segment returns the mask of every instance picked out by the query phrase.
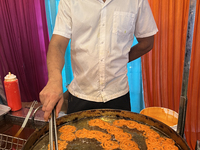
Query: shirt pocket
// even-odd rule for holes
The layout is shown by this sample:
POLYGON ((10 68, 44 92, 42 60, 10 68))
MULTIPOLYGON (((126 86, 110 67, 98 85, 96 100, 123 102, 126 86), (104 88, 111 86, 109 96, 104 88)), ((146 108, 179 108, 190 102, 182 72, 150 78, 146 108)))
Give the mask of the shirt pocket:
POLYGON ((119 35, 123 36, 124 35, 128 35, 126 34, 133 33, 135 28, 134 22, 135 24, 135 17, 136 15, 134 13, 126 12, 115 11, 114 13, 113 22, 113 33, 119 35))

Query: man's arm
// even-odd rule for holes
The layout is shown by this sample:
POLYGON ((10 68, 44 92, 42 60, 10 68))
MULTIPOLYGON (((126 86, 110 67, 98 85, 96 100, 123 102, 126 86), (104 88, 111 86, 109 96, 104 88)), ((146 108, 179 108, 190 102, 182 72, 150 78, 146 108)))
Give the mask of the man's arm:
POLYGON ((63 102, 63 98, 62 79, 62 69, 64 65, 65 60, 64 59, 65 52, 68 44, 69 43, 69 39, 66 38, 58 35, 53 35, 50 42, 47 55, 47 62, 48 76, 48 80, 47 84, 40 93, 40 100, 43 105, 42 109, 44 112, 44 119, 47 121, 55 105, 57 104, 56 111, 56 112, 57 117, 59 112, 60 112, 63 102))
POLYGON ((150 37, 141 38, 137 38, 138 44, 137 44, 131 48, 130 52, 129 53, 129 62, 130 62, 140 57, 150 51, 153 47, 154 40, 154 36, 150 36, 150 37))

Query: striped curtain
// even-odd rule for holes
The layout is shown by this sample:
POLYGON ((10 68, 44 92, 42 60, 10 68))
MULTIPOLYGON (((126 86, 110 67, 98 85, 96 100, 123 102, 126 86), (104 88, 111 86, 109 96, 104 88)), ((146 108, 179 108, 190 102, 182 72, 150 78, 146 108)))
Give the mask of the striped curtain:
MULTIPOLYGON (((153 50, 149 53, 142 57, 142 71, 144 94, 144 99, 146 107, 158 106, 168 108, 176 111, 177 113, 179 110, 179 104, 181 93, 183 73, 183 68, 185 51, 187 28, 189 8, 189 0, 169 0, 165 1, 155 0, 149 0, 149 3, 152 9, 159 31, 155 37, 154 46, 153 50)), ((200 59, 199 61, 200 53, 200 27, 200 10, 199 8, 200 4, 199 0, 197 0, 196 13, 195 27, 194 31, 193 44, 189 76, 188 91, 187 95, 188 99, 185 130, 185 136, 188 144, 193 150, 195 147, 196 141, 200 139, 200 108, 200 86, 200 59)))
POLYGON ((46 84, 48 79, 47 74, 46 54, 48 49, 49 39, 46 18, 46 14, 45 10, 44 1, 40 0, 0 0, 0 75, 3 84, 4 77, 10 72, 16 75, 18 78, 22 102, 30 102, 34 100, 39 100, 39 93, 43 88, 46 84))

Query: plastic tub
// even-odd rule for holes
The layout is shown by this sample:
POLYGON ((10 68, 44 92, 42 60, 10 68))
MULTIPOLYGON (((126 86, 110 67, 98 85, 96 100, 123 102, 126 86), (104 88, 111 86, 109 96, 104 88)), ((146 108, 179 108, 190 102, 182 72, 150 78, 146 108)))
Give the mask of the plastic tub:
POLYGON ((151 117, 160 121, 166 124, 172 128, 176 131, 177 129, 178 117, 178 113, 170 109, 161 107, 148 107, 140 111, 140 115, 141 114, 151 117))

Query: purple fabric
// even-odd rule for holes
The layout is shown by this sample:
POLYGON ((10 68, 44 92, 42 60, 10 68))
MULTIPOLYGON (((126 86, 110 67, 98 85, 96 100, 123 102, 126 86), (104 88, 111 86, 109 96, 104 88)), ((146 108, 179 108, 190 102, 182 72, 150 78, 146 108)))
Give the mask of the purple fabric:
POLYGON ((16 75, 18 79, 21 93, 21 97, 23 102, 27 102, 35 100, 39 100, 39 93, 46 84, 47 82, 47 74, 46 55, 48 47, 49 42, 49 38, 46 17, 44 0, 0 0, 0 76, 3 83, 4 76, 10 72, 16 75))

